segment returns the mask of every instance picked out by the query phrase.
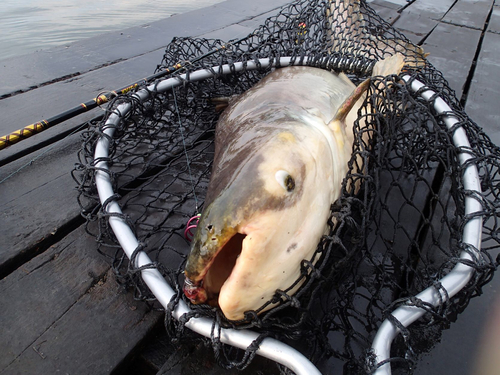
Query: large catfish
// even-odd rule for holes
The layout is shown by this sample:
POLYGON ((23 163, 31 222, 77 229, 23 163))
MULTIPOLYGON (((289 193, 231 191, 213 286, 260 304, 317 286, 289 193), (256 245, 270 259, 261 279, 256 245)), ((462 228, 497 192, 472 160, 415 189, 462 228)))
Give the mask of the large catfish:
MULTIPOLYGON (((300 66, 277 69, 243 94, 230 100, 216 127, 214 164, 203 211, 186 265, 184 292, 193 303, 218 304, 226 317, 231 320, 242 320, 246 310, 256 310, 272 298, 276 290, 289 288, 300 276, 302 259, 311 259, 321 238, 325 233, 331 205, 340 195, 342 181, 346 175, 353 145, 353 125, 370 80, 365 81, 357 87, 343 74, 336 74, 322 69, 300 66)), ((373 75, 399 74, 404 61, 399 53, 376 64, 373 75)), ((300 285, 289 292, 294 293, 300 285)))

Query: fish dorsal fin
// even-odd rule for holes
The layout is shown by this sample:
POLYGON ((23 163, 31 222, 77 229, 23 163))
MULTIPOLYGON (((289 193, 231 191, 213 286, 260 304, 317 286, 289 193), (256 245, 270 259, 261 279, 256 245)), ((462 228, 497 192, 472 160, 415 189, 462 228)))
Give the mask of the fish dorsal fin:
POLYGON ((368 89, 370 85, 370 78, 368 78, 355 88, 349 96, 341 105, 333 119, 329 122, 328 126, 334 135, 338 145, 342 148, 344 147, 344 140, 346 136, 346 118, 349 114, 357 102, 361 99, 364 94, 368 89))
POLYGON ((343 123, 345 119, 353 107, 367 90, 370 84, 370 78, 368 78, 355 88, 348 98, 345 99, 345 100, 339 108, 336 114, 329 124, 330 127, 334 122, 338 122, 343 123))

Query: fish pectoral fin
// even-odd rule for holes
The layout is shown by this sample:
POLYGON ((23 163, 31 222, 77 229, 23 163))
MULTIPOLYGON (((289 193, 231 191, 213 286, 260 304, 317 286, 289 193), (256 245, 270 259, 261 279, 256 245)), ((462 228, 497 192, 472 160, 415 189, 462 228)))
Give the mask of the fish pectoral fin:
POLYGON ((209 99, 211 100, 209 101, 216 106, 215 107, 216 112, 221 112, 229 106, 229 102, 231 101, 232 97, 217 97, 209 99))
POLYGON ((228 97, 215 97, 217 98, 212 98, 211 97, 210 102, 215 105, 215 111, 217 112, 221 112, 225 110, 228 107, 230 99, 232 98, 228 97))
POLYGON ((357 102, 361 99, 364 94, 369 88, 371 79, 368 78, 355 88, 348 98, 345 100, 339 108, 334 118, 330 121, 329 126, 330 127, 334 126, 335 123, 345 123, 345 119, 352 109, 357 102))

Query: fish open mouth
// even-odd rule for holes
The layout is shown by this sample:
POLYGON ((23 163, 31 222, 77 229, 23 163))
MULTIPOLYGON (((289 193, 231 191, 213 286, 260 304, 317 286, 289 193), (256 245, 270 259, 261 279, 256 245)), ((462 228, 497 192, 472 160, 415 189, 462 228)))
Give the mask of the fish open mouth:
POLYGON ((216 306, 219 294, 222 287, 231 274, 238 258, 242 250, 242 244, 246 235, 238 233, 236 233, 217 253, 212 264, 209 267, 203 281, 203 286, 207 293, 208 300, 206 301, 211 305, 216 306))
POLYGON ((236 232, 226 243, 216 254, 216 255, 206 271, 205 275, 201 284, 197 285, 192 284, 189 279, 185 279, 184 292, 189 299, 194 303, 207 303, 212 306, 218 306, 218 297, 222 287, 231 274, 238 258, 242 250, 243 241, 247 235, 236 232))

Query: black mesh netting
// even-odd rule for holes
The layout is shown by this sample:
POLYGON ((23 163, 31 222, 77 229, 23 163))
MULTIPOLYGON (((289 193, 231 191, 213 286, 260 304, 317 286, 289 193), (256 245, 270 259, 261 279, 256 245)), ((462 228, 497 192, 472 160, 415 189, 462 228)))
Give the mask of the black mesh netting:
MULTIPOLYGON (((250 311, 243 323, 228 322, 216 308, 192 304, 193 315, 213 317, 222 327, 249 328, 297 347, 315 363, 335 363, 347 374, 371 373, 375 368, 368 351, 378 327, 391 311, 403 304, 420 305, 413 296, 429 286, 434 285, 458 263, 460 252, 468 249, 462 243, 462 230, 471 217, 465 215, 464 198, 472 195, 482 204, 484 217, 481 256, 470 264, 476 270, 472 279, 460 293, 437 308, 426 306, 427 314, 403 332, 393 346, 393 369, 409 373, 419 355, 429 349, 444 329, 492 277, 497 264, 495 259, 498 243, 498 167, 500 151, 464 112, 441 74, 428 63, 419 64, 419 49, 381 19, 366 4, 346 6, 340 0, 337 5, 317 0, 302 0, 287 6, 276 16, 270 18, 250 36, 228 43, 217 40, 176 38, 168 46, 158 71, 177 69, 169 78, 187 73, 180 86, 162 93, 149 86, 149 98, 141 103, 132 93, 116 98, 107 108, 111 114, 119 103, 130 103, 132 109, 116 127, 107 159, 117 200, 141 244, 139 249, 146 252, 177 293, 171 307, 182 297, 183 267, 190 247, 183 235, 187 220, 201 210, 211 168, 214 129, 218 116, 210 99, 243 93, 273 69, 262 65, 258 59, 269 59, 278 68, 283 57, 292 57, 292 62, 347 72, 356 84, 368 76, 375 61, 399 51, 406 55, 406 73, 423 82, 446 100, 460 120, 457 126, 465 130, 472 148, 467 151, 478 168, 483 192, 478 194, 465 191, 462 181, 464 168, 459 164, 457 147, 452 142, 453 129, 447 130, 442 116, 435 113, 431 104, 413 92, 396 76, 373 78, 364 107, 357 113, 363 120, 355 123, 356 139, 341 198, 332 207, 331 233, 323 238, 317 250, 320 260, 313 265, 307 258, 302 264, 304 285, 294 296, 278 290, 274 301, 282 300, 278 307, 260 315, 250 311), (212 70, 215 77, 193 82, 189 74, 203 68, 212 70), (257 62, 257 69, 236 71, 234 63, 257 62), (223 74, 219 67, 226 63, 232 68, 229 74, 223 74), (362 187, 355 194, 354 186, 362 187)), ((104 121, 92 123, 85 134, 79 163, 73 173, 79 184, 79 200, 89 233, 97 238, 99 251, 109 258, 118 279, 134 289, 138 299, 155 300, 121 249, 107 221, 106 204, 100 206, 95 184, 94 148, 104 126, 104 121)), ((256 348, 249 348, 246 353, 223 345, 214 337, 212 343, 221 366, 244 367, 252 358, 256 348)), ((171 318, 170 309, 166 314, 166 324, 173 338, 182 338, 188 330, 171 318)))

